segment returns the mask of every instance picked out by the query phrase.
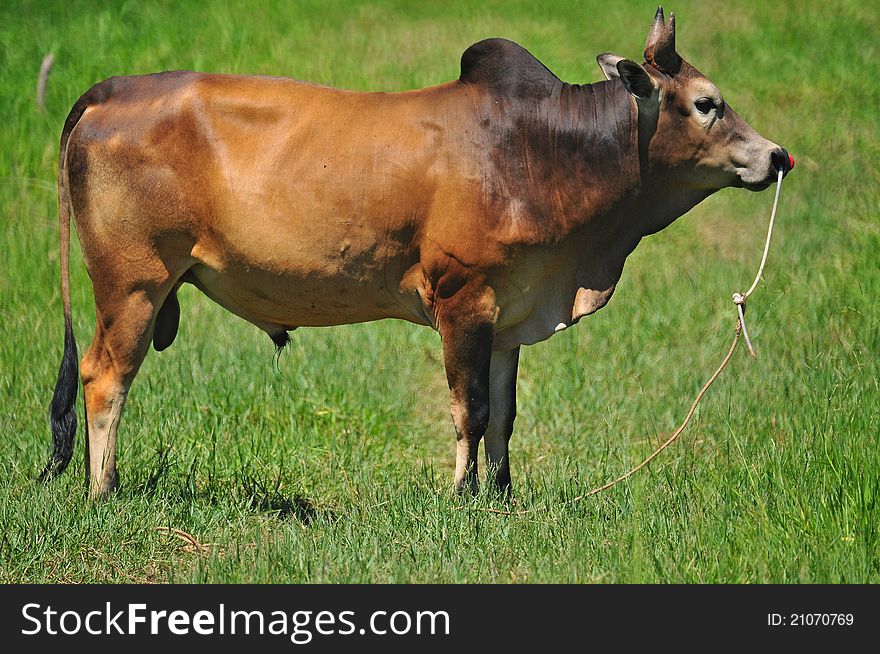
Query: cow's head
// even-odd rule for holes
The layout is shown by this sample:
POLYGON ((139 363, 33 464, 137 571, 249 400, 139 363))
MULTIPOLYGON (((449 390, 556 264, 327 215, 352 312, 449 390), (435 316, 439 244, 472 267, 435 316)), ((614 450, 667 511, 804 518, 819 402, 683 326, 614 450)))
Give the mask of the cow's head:
POLYGON ((638 106, 640 136, 644 139, 649 168, 678 185, 706 193, 732 186, 762 191, 775 181, 780 168, 787 174, 794 162, 783 148, 761 136, 735 113, 714 84, 680 56, 675 50, 675 18, 673 13, 665 23, 661 6, 657 11, 646 43, 644 65, 609 53, 599 55, 597 60, 607 79, 620 78, 638 106))

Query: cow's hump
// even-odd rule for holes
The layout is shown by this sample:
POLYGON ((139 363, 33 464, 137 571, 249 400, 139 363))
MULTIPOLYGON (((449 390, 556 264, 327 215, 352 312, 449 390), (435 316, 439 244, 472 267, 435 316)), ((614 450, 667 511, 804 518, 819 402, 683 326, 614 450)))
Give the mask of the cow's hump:
POLYGON ((552 72, 523 47, 510 40, 493 37, 471 45, 462 55, 460 80, 466 83, 485 87, 501 95, 518 98, 539 97, 547 97, 552 87, 560 81, 552 72))

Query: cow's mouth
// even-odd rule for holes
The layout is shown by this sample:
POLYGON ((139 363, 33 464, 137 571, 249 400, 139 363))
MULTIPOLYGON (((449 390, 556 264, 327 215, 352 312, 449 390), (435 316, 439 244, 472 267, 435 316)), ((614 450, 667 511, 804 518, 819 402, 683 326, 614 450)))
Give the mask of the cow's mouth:
POLYGON ((750 191, 757 192, 762 191, 766 189, 772 184, 776 181, 776 177, 774 176, 772 177, 757 183, 747 183, 743 182, 742 187, 750 191))
POLYGON ((748 182, 738 175, 733 185, 735 188, 743 188, 750 191, 757 192, 762 191, 769 187, 772 183, 776 181, 776 176, 771 177, 769 176, 757 182, 748 182))
POLYGON ((763 191, 777 181, 778 177, 778 173, 776 169, 772 168, 767 172, 766 176, 758 181, 746 181, 743 177, 743 173, 748 171, 742 171, 738 176, 738 182, 737 186, 744 188, 750 191, 756 192, 763 191))

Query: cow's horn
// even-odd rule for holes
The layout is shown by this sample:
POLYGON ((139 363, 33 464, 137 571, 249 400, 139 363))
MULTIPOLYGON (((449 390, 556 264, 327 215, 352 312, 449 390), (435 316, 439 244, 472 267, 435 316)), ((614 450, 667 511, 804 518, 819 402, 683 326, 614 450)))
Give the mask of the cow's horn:
POLYGON ((646 48, 645 55, 647 61, 665 72, 673 74, 677 72, 682 61, 676 51, 675 42, 675 14, 671 13, 669 19, 653 44, 646 48))
POLYGON ((652 26, 647 38, 645 47, 646 51, 653 46, 664 29, 664 12, 662 6, 658 6, 655 15, 652 26))

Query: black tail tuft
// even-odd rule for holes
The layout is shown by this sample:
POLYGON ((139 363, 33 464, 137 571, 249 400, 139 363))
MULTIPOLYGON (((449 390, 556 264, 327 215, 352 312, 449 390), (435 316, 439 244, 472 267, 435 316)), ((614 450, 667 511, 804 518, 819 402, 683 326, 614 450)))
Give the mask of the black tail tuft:
POLYGON ((53 453, 39 477, 39 481, 48 482, 63 472, 69 464, 73 452, 77 421, 75 410, 75 403, 78 387, 78 355, 71 322, 67 320, 65 326, 64 349, 55 389, 50 408, 50 420, 54 443, 53 453))

